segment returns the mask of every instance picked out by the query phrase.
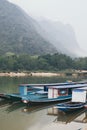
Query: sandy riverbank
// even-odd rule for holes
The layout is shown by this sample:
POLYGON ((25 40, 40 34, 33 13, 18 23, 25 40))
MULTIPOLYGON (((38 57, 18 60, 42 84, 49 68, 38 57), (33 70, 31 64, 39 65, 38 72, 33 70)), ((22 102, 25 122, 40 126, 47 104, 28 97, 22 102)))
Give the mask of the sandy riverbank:
POLYGON ((64 76, 64 74, 57 73, 43 72, 33 72, 29 73, 19 72, 21 73, 17 72, 18 73, 12 72, 8 72, 10 73, 7 72, 5 73, 0 73, 0 76, 4 76, 17 77, 30 76, 36 76, 41 77, 39 76, 45 77, 58 76, 64 76))

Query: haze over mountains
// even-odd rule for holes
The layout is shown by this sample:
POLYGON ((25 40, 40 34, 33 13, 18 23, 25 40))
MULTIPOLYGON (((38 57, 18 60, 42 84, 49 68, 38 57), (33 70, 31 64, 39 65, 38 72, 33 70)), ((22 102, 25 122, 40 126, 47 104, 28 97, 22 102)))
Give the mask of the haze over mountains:
POLYGON ((57 22, 44 19, 45 20, 38 20, 39 26, 37 26, 37 30, 41 35, 42 36, 55 46, 57 48, 58 52, 60 52, 64 54, 66 54, 72 56, 77 56, 81 55, 82 50, 80 48, 76 39, 75 33, 71 25, 67 24, 64 24, 60 22, 57 22), (42 31, 41 29, 42 27, 42 31))
POLYGON ((18 54, 24 53, 25 54, 37 54, 37 55, 49 53, 57 52, 54 46, 50 43, 41 37, 37 32, 33 24, 35 21, 29 16, 21 9, 17 6, 5 0, 0 0, 0 54, 3 54, 8 52, 12 52, 18 54))
POLYGON ((59 22, 54 22, 47 20, 43 20, 41 21, 33 19, 25 13, 22 9, 15 5, 5 0, 0 0, 0 54, 4 54, 10 52, 17 54, 29 54, 34 55, 34 54, 38 55, 50 53, 54 53, 58 52, 72 56, 76 56, 79 55, 80 50, 81 51, 77 42, 75 34, 72 27, 69 25, 65 25, 59 22))

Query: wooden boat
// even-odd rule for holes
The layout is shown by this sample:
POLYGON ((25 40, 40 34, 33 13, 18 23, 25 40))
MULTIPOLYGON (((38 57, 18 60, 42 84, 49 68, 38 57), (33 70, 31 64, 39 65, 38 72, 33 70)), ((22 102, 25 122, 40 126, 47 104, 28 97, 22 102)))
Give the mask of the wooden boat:
POLYGON ((43 90, 43 88, 39 87, 33 87, 29 84, 21 84, 23 85, 19 85, 19 93, 12 93, 6 94, 8 93, 2 93, 0 94, 0 98, 9 100, 14 101, 20 101, 22 98, 22 96, 27 94, 28 95, 36 93, 35 92, 43 90))
POLYGON ((43 84, 23 84, 19 85, 19 93, 5 94, 7 93, 3 94, 0 94, 0 97, 3 98, 10 99, 8 100, 15 101, 20 101, 20 100, 24 102, 24 103, 33 102, 48 102, 61 101, 69 99, 71 99, 72 93, 72 89, 75 88, 87 86, 87 83, 85 82, 67 82, 63 83, 59 83, 43 84))
MULTIPOLYGON (((47 85, 48 86, 54 86, 52 85, 56 86, 60 85, 60 86, 64 85, 77 84, 74 82, 66 82, 64 83, 57 83, 43 84, 20 84, 19 87, 19 93, 12 93, 8 94, 6 93, 2 93, 0 94, 0 98, 9 99, 7 100, 15 101, 19 101, 23 99, 21 98, 25 95, 30 96, 28 95, 34 94, 39 95, 37 96, 43 97, 44 94, 46 98, 47 97, 48 89, 47 85)), ((85 82, 80 82, 83 83, 85 82)))
POLYGON ((58 109, 63 111, 66 112, 74 111, 82 108, 86 106, 87 100, 87 87, 82 87, 84 88, 77 88, 72 91, 72 101, 66 103, 62 103, 57 105, 58 109))
POLYGON ((87 84, 79 84, 81 83, 77 84, 65 85, 60 86, 62 85, 54 86, 47 86, 48 88, 48 94, 45 95, 45 93, 41 94, 37 94, 37 92, 33 94, 27 95, 23 95, 22 97, 22 101, 25 103, 30 103, 31 102, 36 103, 34 102, 39 103, 53 102, 56 101, 62 101, 71 99, 72 95, 72 91, 73 89, 87 86, 87 84))
POLYGON ((65 112, 69 112, 81 109, 84 107, 85 103, 79 102, 69 102, 65 103, 62 103, 57 105, 58 109, 65 112))

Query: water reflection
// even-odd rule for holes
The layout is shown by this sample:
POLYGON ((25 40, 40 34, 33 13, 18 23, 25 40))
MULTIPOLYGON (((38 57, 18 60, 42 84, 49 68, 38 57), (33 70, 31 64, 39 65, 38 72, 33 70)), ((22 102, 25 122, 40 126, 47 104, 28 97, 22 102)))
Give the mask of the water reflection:
POLYGON ((38 111, 49 108, 57 104, 58 103, 41 103, 37 105, 37 103, 35 104, 31 104, 28 106, 27 106, 23 109, 21 110, 24 112, 28 114, 30 114, 30 113, 38 111))
POLYGON ((59 108, 56 107, 56 103, 55 105, 53 104, 41 104, 37 105, 32 105, 28 106, 21 110, 24 112, 28 114, 32 113, 33 112, 39 111, 45 109, 47 109, 47 115, 51 117, 52 116, 56 117, 53 121, 53 122, 58 123, 65 123, 66 124, 72 122, 72 121, 80 123, 87 123, 87 109, 85 108, 83 108, 79 110, 69 113, 65 113, 57 109, 59 108))
POLYGON ((49 108, 47 111, 47 115, 54 116, 56 116, 55 120, 52 122, 61 123, 65 123, 66 124, 72 122, 72 121, 80 123, 87 123, 87 109, 83 108, 79 110, 69 113, 65 113, 62 111, 58 110, 58 108, 56 107, 51 107, 53 108, 49 108))
POLYGON ((0 110, 2 107, 2 109, 6 107, 6 110, 4 110, 8 112, 6 113, 12 112, 16 110, 21 108, 22 110, 22 107, 25 107, 25 104, 23 102, 19 101, 15 102, 17 101, 12 101, 9 99, 0 99, 0 110))
POLYGON ((19 109, 24 113, 30 114, 41 110, 45 110, 43 109, 47 110, 47 115, 50 116, 50 119, 53 115, 55 118, 53 121, 53 122, 58 123, 64 123, 66 124, 72 122, 72 121, 80 123, 87 123, 87 109, 85 108, 83 108, 79 110, 69 113, 64 113, 64 112, 59 110, 56 105, 58 103, 51 103, 43 104, 45 103, 41 104, 36 105, 38 104, 29 104, 29 106, 27 106, 22 102, 21 101, 15 102, 10 102, 10 100, 0 99, 0 108, 6 107, 8 107, 4 110, 8 113, 15 111, 19 109))
POLYGON ((24 106, 25 108, 25 104, 19 101, 17 102, 11 103, 6 110, 8 113, 11 112, 16 111, 16 110, 21 108, 21 110, 24 106))
MULTIPOLYGON (((6 100, 0 100, 0 128, 3 130, 15 130, 15 128, 19 130, 41 130, 45 129, 48 130, 52 130, 54 128, 55 130, 59 129, 60 130, 64 130, 64 129, 68 130, 67 128, 68 123, 71 127, 72 128, 72 127, 70 123, 72 122, 76 123, 85 124, 87 123, 87 110, 85 109, 83 109, 76 111, 75 112, 66 114, 58 110, 59 109, 55 106, 57 105, 52 103, 48 104, 31 104, 28 106, 24 106, 26 105, 21 102, 10 102, 6 100), (63 124, 67 124, 67 125, 63 126, 63 124), (61 126, 58 124, 62 124, 61 126), (6 124, 7 128, 5 126, 6 124), (50 123, 50 127, 49 125, 50 123)), ((77 128, 72 130, 76 130, 82 128, 82 125, 78 126, 79 127, 75 127, 77 128)))

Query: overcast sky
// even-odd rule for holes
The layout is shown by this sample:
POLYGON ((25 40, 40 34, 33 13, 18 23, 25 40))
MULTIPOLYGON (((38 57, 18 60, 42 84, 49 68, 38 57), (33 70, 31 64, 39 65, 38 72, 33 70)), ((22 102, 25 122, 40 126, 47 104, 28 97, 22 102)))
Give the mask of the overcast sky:
POLYGON ((14 2, 14 3, 19 5, 20 6, 30 15, 37 17, 44 17, 49 19, 63 22, 65 24, 71 24, 76 34, 77 40, 81 48, 85 49, 87 52, 87 35, 86 37, 87 33, 87 0, 8 0, 13 2, 14 2))

